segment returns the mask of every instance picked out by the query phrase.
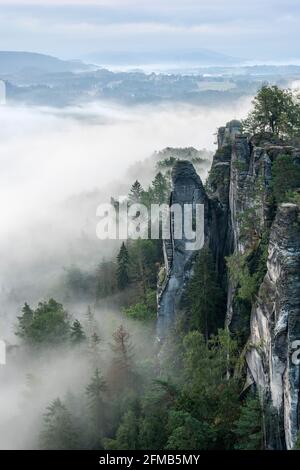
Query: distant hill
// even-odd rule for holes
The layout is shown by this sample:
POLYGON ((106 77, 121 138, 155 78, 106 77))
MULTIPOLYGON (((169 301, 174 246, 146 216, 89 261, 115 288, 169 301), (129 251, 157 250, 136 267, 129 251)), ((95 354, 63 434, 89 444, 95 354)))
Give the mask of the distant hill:
POLYGON ((0 74, 14 74, 29 70, 51 73, 66 72, 90 70, 90 66, 78 61, 66 61, 47 55, 37 53, 8 51, 0 51, 0 74))
POLYGON ((83 58, 94 63, 108 65, 139 65, 156 64, 193 63, 202 66, 226 66, 241 63, 241 59, 231 57, 224 54, 205 49, 200 48, 192 51, 147 51, 142 52, 128 51, 111 51, 107 52, 103 51, 90 54, 83 58))

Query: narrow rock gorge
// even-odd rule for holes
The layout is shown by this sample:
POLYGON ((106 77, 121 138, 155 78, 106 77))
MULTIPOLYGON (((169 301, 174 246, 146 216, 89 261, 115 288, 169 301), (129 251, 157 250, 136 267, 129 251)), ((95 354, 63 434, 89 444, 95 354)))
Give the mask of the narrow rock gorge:
MULTIPOLYGON (((227 304, 224 308, 224 324, 240 344, 246 379, 243 394, 254 387, 259 394, 263 410, 266 447, 270 449, 292 449, 296 441, 300 426, 299 390, 300 386, 300 365, 292 359, 300 337, 300 222, 299 205, 291 202, 277 203, 274 198, 272 182, 273 164, 279 156, 288 155, 295 165, 300 165, 300 150, 288 145, 271 135, 250 136, 242 134, 241 125, 238 121, 233 121, 218 130, 218 146, 205 187, 190 162, 178 162, 173 170, 171 204, 204 203, 205 244, 212 252, 219 281, 227 293, 227 304), (242 282, 246 274, 251 282, 252 290, 246 293, 242 282)), ((183 251, 182 240, 176 240, 171 235, 171 240, 164 240, 165 270, 158 287, 158 311, 157 334, 161 342, 166 337, 175 320, 176 316, 182 309, 182 300, 188 281, 193 273, 194 252, 183 251)))

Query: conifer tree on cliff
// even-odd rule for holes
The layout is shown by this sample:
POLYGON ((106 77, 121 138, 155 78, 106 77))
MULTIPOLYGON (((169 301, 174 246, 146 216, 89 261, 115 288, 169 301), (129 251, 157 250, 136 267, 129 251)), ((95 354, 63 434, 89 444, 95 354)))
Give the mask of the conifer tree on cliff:
POLYGON ((128 198, 129 196, 129 200, 132 204, 139 203, 140 203, 142 195, 144 191, 142 187, 142 186, 138 180, 136 180, 132 186, 129 193, 128 198))
POLYGON ((117 257, 117 281, 118 287, 120 290, 124 290, 129 284, 130 281, 129 276, 129 263, 130 265, 129 258, 129 254, 124 242, 123 242, 120 249, 119 253, 117 257))
POLYGON ((154 202, 160 204, 167 203, 168 199, 169 191, 169 187, 167 179, 160 171, 155 177, 152 183, 152 188, 153 192, 154 202))

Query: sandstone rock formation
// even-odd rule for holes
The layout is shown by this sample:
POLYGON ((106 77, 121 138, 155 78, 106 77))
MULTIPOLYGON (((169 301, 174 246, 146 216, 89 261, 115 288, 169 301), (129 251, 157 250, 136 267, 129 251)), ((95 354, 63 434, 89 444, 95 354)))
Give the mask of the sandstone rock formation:
MULTIPOLYGON (((295 165, 300 165, 300 151, 268 135, 250 138, 242 133, 239 121, 232 121, 218 131, 218 149, 214 157, 206 189, 190 163, 181 161, 175 166, 172 177, 173 187, 171 203, 202 203, 205 207, 205 243, 212 251, 220 281, 227 290, 227 312, 224 325, 234 334, 240 334, 244 337, 247 374, 247 386, 255 386, 259 393, 264 411, 266 427, 266 444, 268 448, 290 449, 294 446, 300 426, 300 366, 293 363, 294 342, 300 339, 300 217, 298 205, 289 203, 276 205, 272 196, 272 164, 280 154, 292 155, 295 165), (248 257, 255 270, 265 247, 268 255, 263 267, 263 272, 258 291, 252 300, 240 301, 237 294, 239 284, 230 278, 227 271, 225 258, 230 255, 248 257)), ((158 337, 163 341, 181 308, 181 300, 192 272, 195 253, 184 251, 182 241, 170 239, 164 242, 165 262, 165 276, 158 293, 158 337)))

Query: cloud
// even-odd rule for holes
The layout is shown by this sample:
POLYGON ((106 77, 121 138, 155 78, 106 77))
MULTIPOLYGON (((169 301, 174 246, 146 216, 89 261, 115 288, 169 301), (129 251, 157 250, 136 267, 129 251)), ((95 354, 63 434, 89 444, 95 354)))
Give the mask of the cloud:
POLYGON ((0 131, 1 146, 0 165, 0 194, 2 221, 5 227, 14 229, 21 219, 26 220, 28 212, 32 213, 46 209, 47 205, 56 203, 74 193, 100 186, 116 178, 121 178, 129 165, 150 155, 156 150, 168 146, 191 146, 212 148, 214 139, 213 135, 217 126, 222 124, 232 114, 241 115, 244 106, 237 104, 234 112, 232 107, 227 110, 211 110, 183 105, 142 106, 129 109, 100 103, 81 108, 73 108, 55 112, 48 108, 33 109, 22 107, 0 107, 0 119, 3 124, 0 131))
POLYGON ((0 119, 2 123, 0 131, 0 209, 1 216, 0 251, 1 264, 0 275, 0 296, 14 289, 19 293, 34 296, 44 295, 45 286, 52 276, 56 277, 64 265, 83 259, 88 259, 90 264, 99 261, 107 248, 95 236, 97 220, 95 214, 98 205, 109 201, 115 190, 117 180, 119 188, 126 194, 132 182, 126 175, 129 166, 150 156, 154 151, 167 147, 191 147, 213 149, 216 129, 232 118, 244 117, 249 105, 249 101, 242 101, 230 106, 216 109, 184 105, 138 106, 130 109, 101 103, 59 111, 18 107, 0 107, 0 119), (96 197, 90 198, 78 197, 78 206, 74 203, 69 211, 65 209, 65 201, 76 195, 92 193, 97 188, 96 197), (91 246, 84 246, 79 242, 83 234, 89 235, 85 243, 91 246))
POLYGON ((254 0, 250 3, 233 0, 190 1, 168 0, 147 2, 143 0, 75 1, 55 2, 22 2, 18 5, 0 0, 2 6, 0 21, 0 37, 2 49, 31 50, 72 58, 103 50, 135 50, 138 45, 145 50, 160 49, 174 51, 181 48, 192 49, 204 47, 239 57, 262 60, 298 57, 299 30, 297 26, 300 19, 300 5, 292 0, 283 3, 278 0, 254 0))
MULTIPOLYGON (((84 252, 94 266, 109 253, 103 243, 93 244, 88 252, 86 247, 92 243, 84 237, 88 215, 84 203, 97 187, 108 199, 114 190, 112 182, 118 180, 119 186, 133 183, 124 177, 127 169, 133 162, 149 157, 153 152, 167 146, 183 147, 188 146, 214 148, 215 132, 218 126, 233 118, 243 117, 250 103, 246 100, 219 109, 182 105, 140 106, 129 108, 103 103, 98 103, 61 110, 6 106, 0 107, 0 207, 1 221, 0 244, 0 327, 1 337, 12 344, 16 342, 14 332, 21 305, 26 301, 35 306, 38 300, 46 299, 53 285, 59 285, 63 266, 74 261, 80 264, 84 252), (83 236, 75 250, 80 232, 83 236), (67 209, 72 200, 72 210, 67 209)), ((64 400, 68 391, 76 391, 82 404, 85 396, 85 388, 93 372, 90 356, 67 348, 33 355, 16 347, 8 354, 6 366, 1 368, 0 419, 1 449, 37 448, 42 416, 50 402, 59 396, 64 400)), ((146 358, 153 343, 151 335, 139 326, 134 326, 116 311, 107 309, 101 305, 96 311, 101 335, 101 355, 99 366, 104 372, 109 363, 109 345, 112 331, 122 322, 130 326, 137 357, 146 358)), ((88 306, 80 302, 66 304, 73 317, 83 321, 88 306)), ((108 201, 92 199, 91 213, 95 214, 97 204, 108 201)))

